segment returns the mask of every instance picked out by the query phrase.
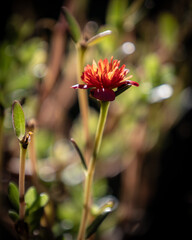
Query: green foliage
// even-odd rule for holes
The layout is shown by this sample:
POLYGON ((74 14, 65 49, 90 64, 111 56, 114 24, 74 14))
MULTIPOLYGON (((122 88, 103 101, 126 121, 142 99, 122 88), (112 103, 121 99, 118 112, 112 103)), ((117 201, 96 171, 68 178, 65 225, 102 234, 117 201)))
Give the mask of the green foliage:
POLYGON ((152 54, 148 54, 144 59, 143 66, 144 68, 146 81, 150 82, 153 87, 158 86, 160 83, 160 69, 161 63, 160 65, 160 60, 157 54, 153 53, 152 54))
POLYGON ((159 18, 159 22, 160 38, 165 46, 168 48, 166 49, 174 49, 177 44, 178 32, 179 34, 178 27, 178 23, 174 16, 172 14, 168 13, 162 13, 160 17, 159 18))
POLYGON ((9 182, 8 191, 8 196, 9 200, 14 208, 18 213, 19 209, 19 192, 18 188, 15 184, 11 182, 10 184, 9 182))
POLYGON ((113 0, 109 2, 109 4, 106 19, 107 23, 111 25, 121 29, 122 27, 123 21, 123 17, 125 14, 127 7, 127 0, 120 0, 122 1, 117 0, 113 0))
POLYGON ((116 209, 117 205, 117 200, 111 196, 102 198, 98 201, 99 203, 99 205, 94 208, 98 208, 94 211, 97 212, 95 219, 93 221, 88 227, 86 231, 86 238, 88 238, 92 236, 98 229, 99 227, 109 214, 113 212, 116 209))
POLYGON ((36 189, 34 188, 36 187, 30 187, 27 191, 25 195, 26 211, 29 212, 34 205, 38 197, 38 194, 36 189))
POLYGON ((92 223, 88 226, 86 236, 87 239, 93 235, 97 230, 102 223, 108 215, 109 213, 110 212, 105 212, 101 214, 96 217, 92 223))
MULTIPOLYGON (((49 200, 48 194, 44 193, 38 194, 36 189, 32 185, 27 191, 24 198, 25 199, 26 207, 24 222, 28 224, 31 233, 33 232, 32 231, 40 226, 40 222, 41 218, 42 217, 44 212, 44 208, 47 204, 49 200)), ((9 210, 9 215, 12 220, 17 224, 17 223, 20 219, 19 218, 19 192, 17 187, 14 183, 10 183, 9 185, 8 192, 8 196, 11 203, 14 208, 14 210, 9 210)))
POLYGON ((25 135, 25 118, 23 110, 19 102, 15 100, 12 106, 12 115, 13 127, 16 135, 19 140, 21 141, 25 135))
POLYGON ((75 43, 78 43, 81 37, 81 32, 80 27, 76 20, 65 6, 64 8, 63 6, 62 10, 66 20, 68 24, 70 34, 72 38, 75 43))
POLYGON ((14 99, 20 99, 28 97, 32 92, 32 90, 36 85, 39 76, 36 76, 34 70, 36 65, 40 64, 38 63, 44 64, 46 60, 45 44, 40 38, 34 37, 30 37, 34 30, 34 24, 30 20, 24 21, 21 17, 17 16, 13 16, 7 24, 7 35, 4 41, 0 45, 0 64, 1 68, 0 75, 0 103, 4 105, 5 108, 9 107, 14 99))

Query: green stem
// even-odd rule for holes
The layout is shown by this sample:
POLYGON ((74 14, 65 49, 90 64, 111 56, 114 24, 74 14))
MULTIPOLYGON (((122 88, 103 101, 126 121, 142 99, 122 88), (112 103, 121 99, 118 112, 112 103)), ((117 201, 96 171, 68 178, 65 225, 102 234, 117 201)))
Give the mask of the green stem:
POLYGON ((20 205, 19 212, 20 219, 24 219, 25 215, 25 203, 24 199, 25 189, 25 163, 27 148, 24 148, 21 142, 20 145, 20 161, 19 178, 19 201, 20 205))
MULTIPOLYGON (((78 89, 78 97, 80 110, 82 118, 83 123, 83 127, 85 136, 86 147, 89 146, 89 136, 88 119, 88 100, 87 91, 86 91, 82 89, 78 89)), ((78 63, 78 73, 77 71, 78 77, 78 83, 81 84, 83 83, 81 79, 81 76, 84 69, 84 61, 86 49, 87 48, 79 44, 77 45, 78 63)))
POLYGON ((109 106, 109 102, 101 102, 100 114, 98 124, 95 138, 95 142, 94 146, 93 153, 91 160, 89 164, 87 173, 85 181, 84 197, 83 210, 82 216, 81 223, 77 240, 84 240, 85 238, 86 231, 88 220, 90 210, 91 192, 92 185, 95 168, 95 165, 97 157, 100 147, 103 135, 104 128, 107 116, 109 106))

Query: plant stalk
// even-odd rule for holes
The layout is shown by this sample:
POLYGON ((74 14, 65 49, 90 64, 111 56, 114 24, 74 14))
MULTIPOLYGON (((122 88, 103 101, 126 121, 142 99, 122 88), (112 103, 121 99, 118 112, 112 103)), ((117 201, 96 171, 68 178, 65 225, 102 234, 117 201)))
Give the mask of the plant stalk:
POLYGON ((25 191, 25 163, 27 148, 24 148, 21 142, 20 144, 20 161, 19 178, 19 202, 20 206, 19 209, 19 213, 20 219, 24 219, 25 215, 25 203, 24 199, 25 191))
POLYGON ((84 197, 83 208, 82 217, 79 231, 77 240, 85 240, 86 231, 88 223, 88 219, 90 211, 91 193, 93 178, 95 170, 95 166, 97 157, 100 147, 103 135, 104 128, 107 116, 109 106, 109 102, 101 102, 100 114, 97 129, 95 139, 94 147, 92 157, 89 164, 87 173, 85 181, 84 197))
POLYGON ((30 136, 30 143, 28 147, 29 149, 29 157, 31 162, 32 172, 32 177, 34 184, 37 188, 38 184, 38 180, 37 169, 37 163, 36 150, 35 137, 36 123, 35 119, 30 119, 27 123, 27 128, 30 133, 31 133, 30 136))
MULTIPOLYGON (((78 94, 79 106, 82 119, 84 132, 85 136, 85 150, 89 145, 90 139, 88 119, 88 100, 87 91, 86 91, 82 89, 78 89, 78 94)), ((78 63, 78 72, 77 70, 78 78, 78 83, 81 84, 83 83, 81 79, 81 76, 84 69, 84 61, 86 49, 87 48, 80 44, 77 45, 78 63)), ((86 150, 84 151, 86 152, 86 150)))

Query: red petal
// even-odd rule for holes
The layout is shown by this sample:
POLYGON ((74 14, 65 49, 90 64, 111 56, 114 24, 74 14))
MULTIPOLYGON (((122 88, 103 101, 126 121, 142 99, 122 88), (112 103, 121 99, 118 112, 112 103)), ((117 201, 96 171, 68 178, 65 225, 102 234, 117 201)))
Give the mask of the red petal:
POLYGON ((113 101, 115 98, 115 93, 114 91, 110 89, 106 89, 102 88, 103 89, 92 89, 91 92, 91 96, 99 100, 104 101, 113 101))
POLYGON ((92 87, 92 86, 84 84, 78 84, 71 86, 71 88, 76 89, 87 89, 92 87))
POLYGON ((127 84, 133 85, 138 87, 139 85, 140 84, 134 81, 129 81, 128 79, 127 82, 126 80, 127 84))

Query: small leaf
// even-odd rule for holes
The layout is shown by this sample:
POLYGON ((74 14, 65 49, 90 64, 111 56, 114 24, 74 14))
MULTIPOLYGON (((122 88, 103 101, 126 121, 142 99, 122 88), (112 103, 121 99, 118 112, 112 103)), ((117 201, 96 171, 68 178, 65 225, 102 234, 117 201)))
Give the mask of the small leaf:
POLYGON ((45 193, 41 193, 36 199, 34 203, 32 205, 29 210, 30 214, 35 211, 36 211, 41 208, 42 208, 48 203, 49 199, 48 195, 45 193))
POLYGON ((81 32, 80 27, 76 20, 69 11, 66 7, 63 7, 62 9, 62 13, 63 13, 68 24, 70 34, 75 43, 79 42, 79 41, 81 37, 81 32))
POLYGON ((8 213, 10 218, 15 222, 17 222, 19 219, 19 215, 16 211, 12 210, 8 210, 10 211, 8 213))
POLYGON ((88 226, 86 233, 86 238, 88 238, 96 232, 98 228, 108 215, 110 212, 106 212, 102 213, 103 214, 97 216, 93 222, 88 226))
POLYGON ((16 210, 19 212, 19 192, 17 186, 13 183, 12 182, 9 184, 8 191, 8 197, 11 203, 15 209, 16 210))
POLYGON ((83 155, 77 144, 74 139, 70 138, 72 139, 70 139, 76 150, 81 160, 83 166, 85 170, 87 170, 87 166, 83 155))
POLYGON ((99 207, 98 205, 97 215, 95 219, 93 221, 88 227, 86 231, 86 238, 88 238, 93 234, 94 234, 105 219, 109 214, 110 213, 114 211, 117 207, 118 203, 116 198, 112 196, 106 196, 98 201, 99 207))
POLYGON ((112 32, 111 30, 107 30, 105 31, 100 33, 94 36, 88 40, 86 44, 88 45, 86 46, 92 46, 100 42, 113 33, 112 32))
POLYGON ((18 101, 14 101, 14 102, 12 106, 12 115, 13 127, 16 135, 19 140, 21 141, 25 135, 25 118, 23 110, 19 102, 18 101))
POLYGON ((41 193, 40 196, 40 207, 45 207, 49 200, 49 196, 45 193, 41 193))
POLYGON ((29 188, 26 193, 25 196, 26 210, 30 210, 37 199, 38 195, 36 190, 35 187, 33 187, 33 186, 29 188))

